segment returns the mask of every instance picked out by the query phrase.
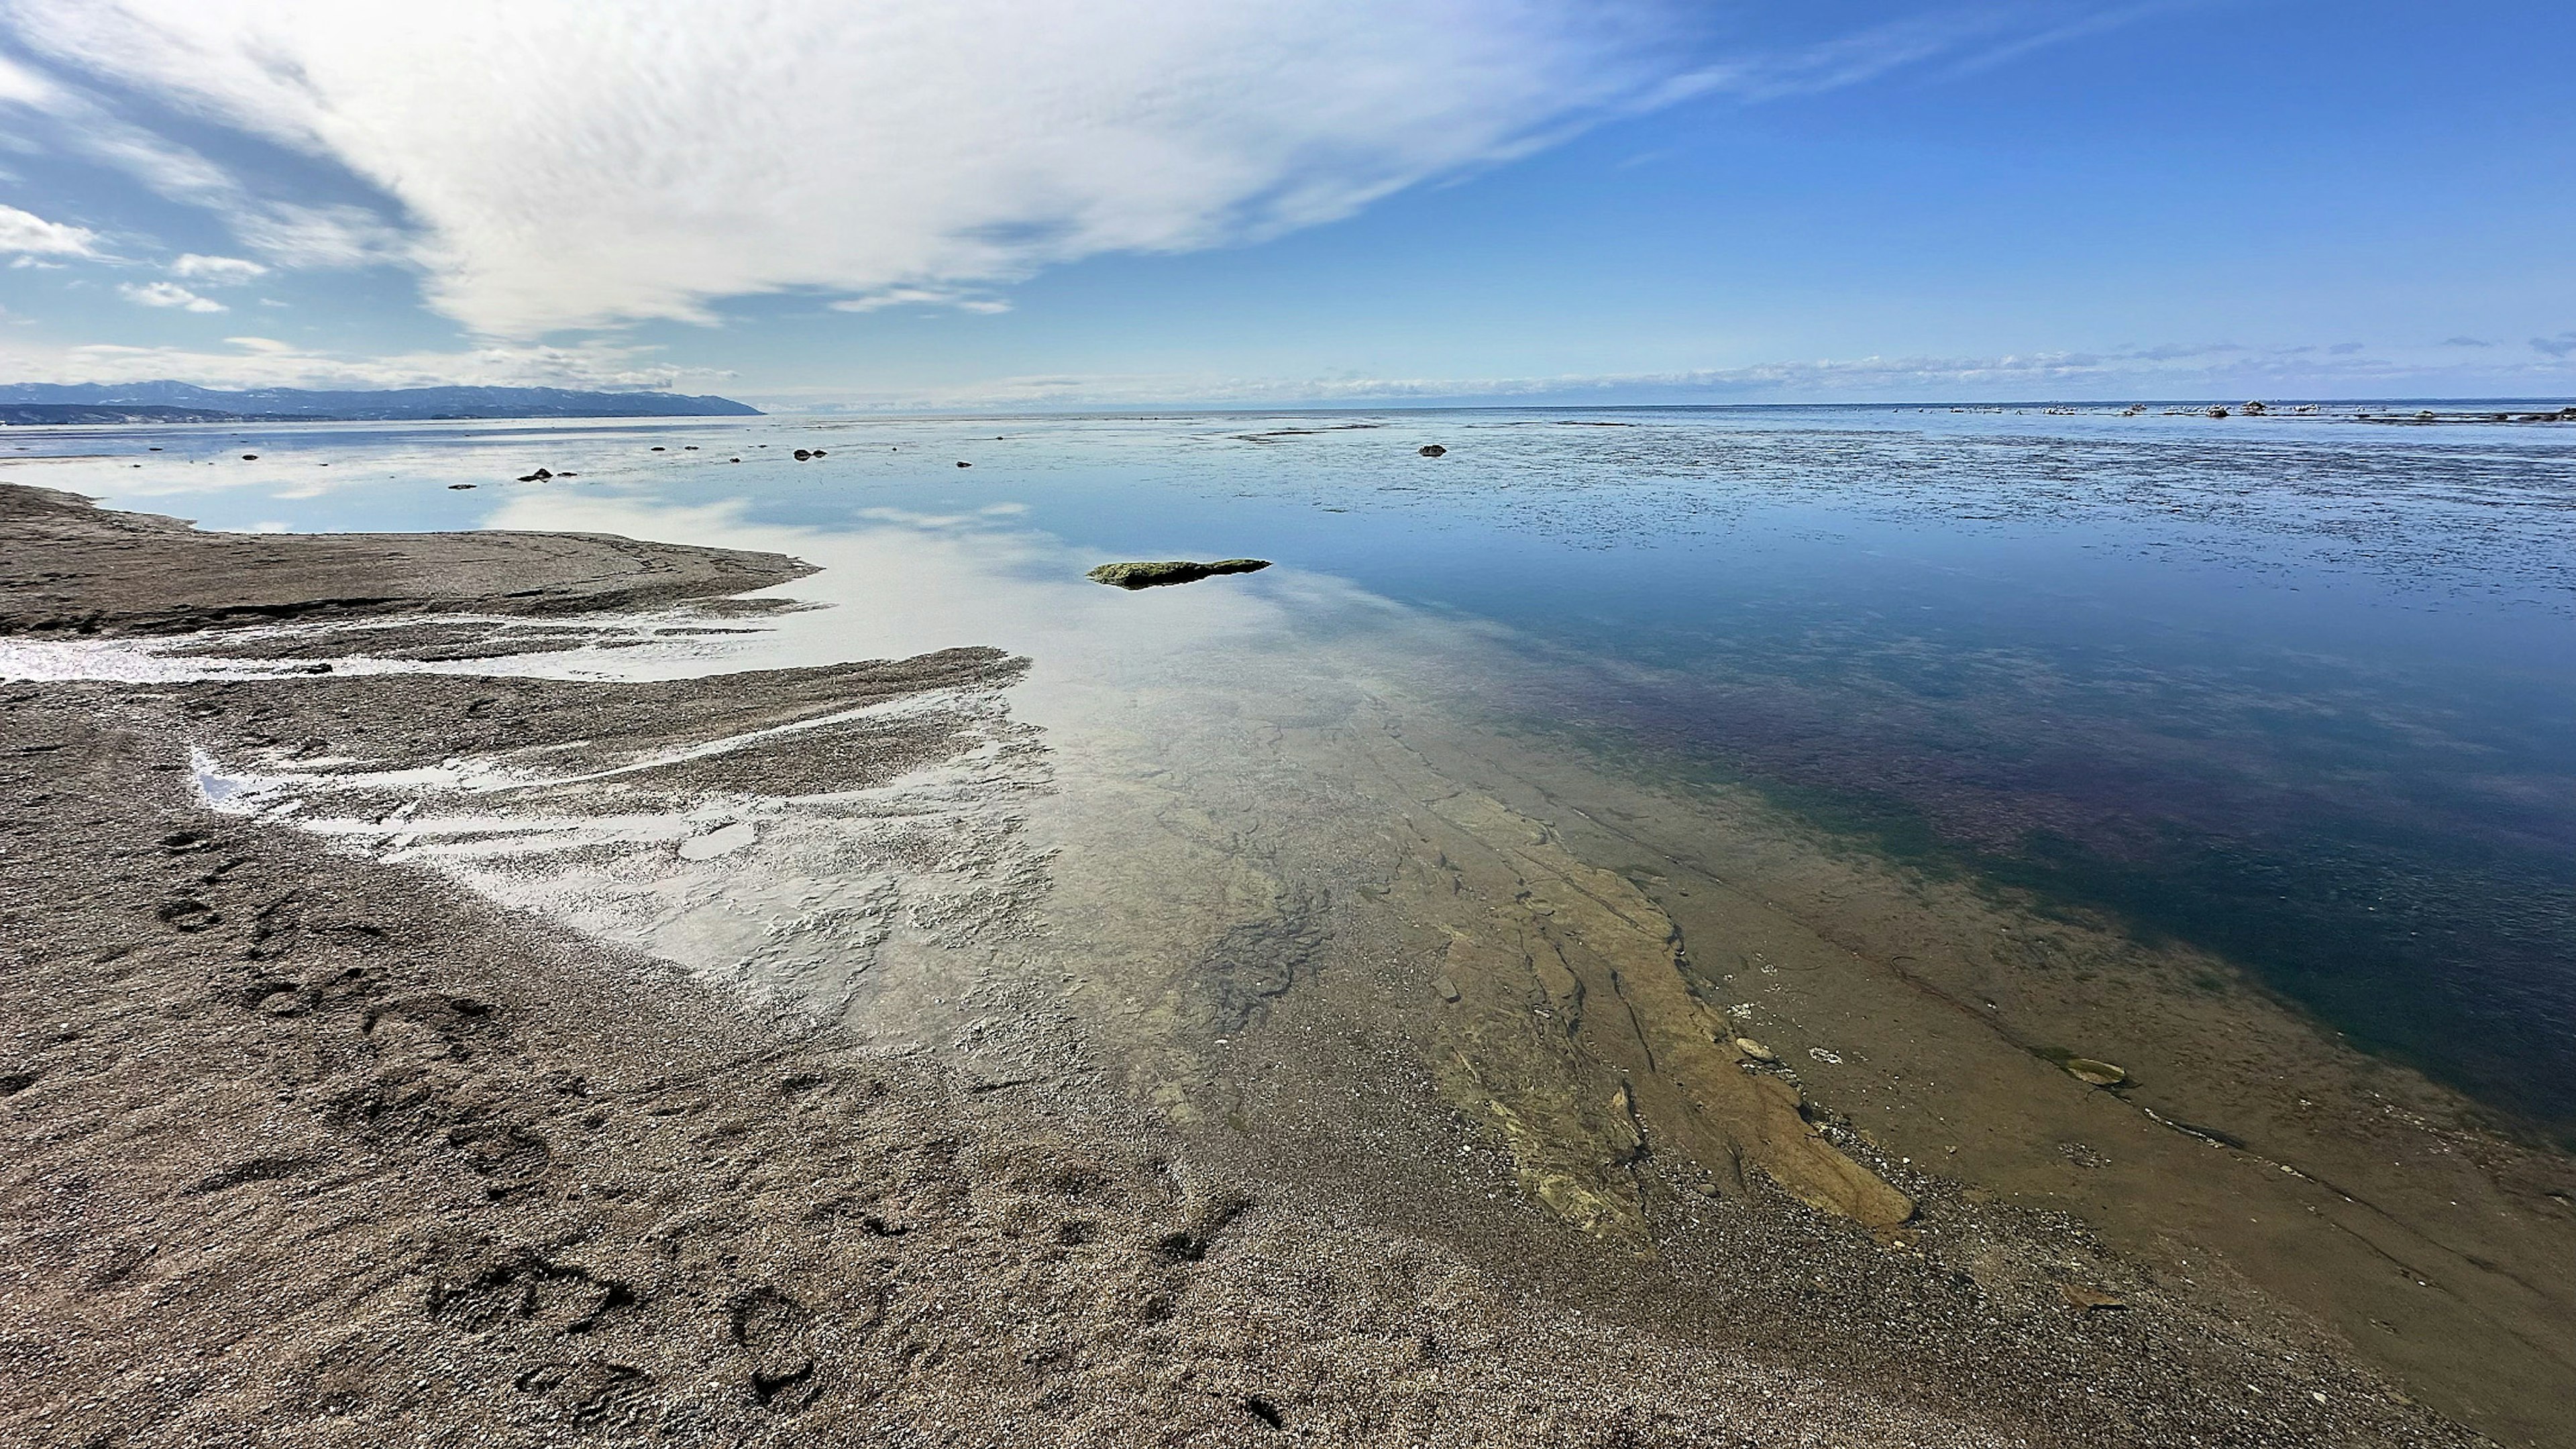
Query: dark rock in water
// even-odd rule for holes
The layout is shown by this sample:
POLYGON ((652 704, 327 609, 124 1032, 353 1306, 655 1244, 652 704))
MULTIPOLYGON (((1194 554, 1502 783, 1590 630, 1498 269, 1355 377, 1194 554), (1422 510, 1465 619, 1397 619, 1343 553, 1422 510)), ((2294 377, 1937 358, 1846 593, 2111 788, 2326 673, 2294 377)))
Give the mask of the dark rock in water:
POLYGON ((529 474, 518 477, 516 481, 523 482, 529 482, 544 481, 556 476, 547 469, 540 467, 529 474))
POLYGON ((1419 456, 1434 458, 1444 456, 1447 450, 1444 445, 1434 444, 1421 446, 1418 450, 1419 456))
POLYGON ((2261 416, 2266 414, 2268 410, 2267 405, 2259 401, 2248 401, 2239 409, 2243 414, 2249 416, 2261 416))
POLYGON ((256 461, 259 455, 250 453, 246 453, 241 455, 242 461, 256 461))
POLYGON ((813 455, 809 450, 800 448, 793 451, 793 457, 799 461, 809 460, 813 455))
POLYGON ((2226 407, 2213 405, 2206 409, 2206 416, 2213 418, 2225 418, 2230 416, 2230 410, 2226 407))
POLYGON ((1190 561, 1128 562, 1105 564, 1088 571, 1087 577, 1100 583, 1131 590, 1164 585, 1186 583, 1221 574, 1247 573, 1270 567, 1268 560, 1238 558, 1205 563, 1190 561))
POLYGON ((969 462, 960 460, 955 464, 959 468, 967 468, 973 466, 969 462))
POLYGON ((811 456, 815 458, 820 458, 828 455, 826 451, 818 448, 811 450, 811 456))
POLYGON ((470 483, 458 483, 449 485, 448 486, 450 490, 465 490, 474 488, 478 486, 470 483))

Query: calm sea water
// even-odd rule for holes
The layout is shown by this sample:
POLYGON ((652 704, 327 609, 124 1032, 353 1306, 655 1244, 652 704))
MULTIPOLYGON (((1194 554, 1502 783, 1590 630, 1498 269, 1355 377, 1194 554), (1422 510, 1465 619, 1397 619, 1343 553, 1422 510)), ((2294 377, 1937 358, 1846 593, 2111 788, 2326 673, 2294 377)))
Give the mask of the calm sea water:
POLYGON ((1283 567, 1221 586, 1278 590, 1289 577, 1333 576, 1405 608, 1478 624, 1517 662, 1491 693, 1495 710, 1658 772, 1748 780, 1823 822, 1935 867, 1968 871, 2226 955, 2350 1035, 2562 1132, 2576 1125, 2576 425, 2390 427, 2343 417, 2232 419, 1877 407, 570 424, 309 425, 277 429, 15 430, 0 439, 0 474, 238 529, 446 529, 512 521, 539 494, 727 508, 729 518, 843 530, 899 529, 1111 559, 1261 555, 1283 567), (579 476, 537 485, 509 481, 539 466, 579 476))

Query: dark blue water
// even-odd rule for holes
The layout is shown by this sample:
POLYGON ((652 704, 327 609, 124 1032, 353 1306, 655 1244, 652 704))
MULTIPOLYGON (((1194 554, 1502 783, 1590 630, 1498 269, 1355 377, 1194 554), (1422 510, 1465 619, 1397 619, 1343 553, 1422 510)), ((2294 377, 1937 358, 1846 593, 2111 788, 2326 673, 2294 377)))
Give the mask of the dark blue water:
POLYGON ((1438 613, 1489 621, 1523 660, 1496 707, 1657 770, 1735 778, 1905 856, 2113 916, 2135 931, 2220 952, 2368 1046, 2411 1061, 2540 1126, 2576 1124, 2576 424, 2388 428, 2343 417, 2225 419, 1840 408, 831 422, 123 433, 18 435, 32 450, 101 455, 7 473, 238 528, 473 527, 524 490, 504 480, 541 464, 582 478, 543 486, 738 506, 762 522, 1042 531, 1108 559, 1260 555, 1438 613))

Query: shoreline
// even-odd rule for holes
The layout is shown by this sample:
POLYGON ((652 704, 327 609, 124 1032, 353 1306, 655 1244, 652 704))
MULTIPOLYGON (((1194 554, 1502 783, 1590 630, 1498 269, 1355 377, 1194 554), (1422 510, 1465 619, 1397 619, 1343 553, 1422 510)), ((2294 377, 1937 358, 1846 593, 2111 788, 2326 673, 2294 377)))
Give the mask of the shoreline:
MULTIPOLYGON (((1281 957, 1279 989, 1187 1007, 1262 1027, 1226 1071, 1185 1070, 1263 1130, 1234 1132, 1221 1109, 1170 1117, 1084 1085, 1094 1018, 1030 1040, 1035 1080, 861 1046, 849 1029, 488 901, 443 875, 352 855, 306 829, 204 812, 188 788, 187 748, 350 755, 389 761, 580 746, 564 780, 650 758, 668 794, 864 787, 1014 737, 956 699, 1001 699, 1013 675, 997 653, 955 659, 712 676, 697 687, 395 674, 151 685, 11 684, 0 690, 30 748, 14 757, 12 879, 12 1010, 16 1032, 5 1121, 20 1151, 4 1214, 31 1274, 6 1296, 14 1341, 41 1345, 7 1415, 59 1435, 145 1421, 320 1439, 429 1419, 518 1442, 566 1425, 702 1439, 871 1431, 952 1415, 968 1442, 1188 1433, 1251 1443, 1284 1427, 1343 1440, 1595 1442, 1621 1426, 1640 1442, 1702 1443, 1715 1423, 1759 1442, 1799 1442, 1816 1425, 1875 1442, 1974 1443, 2125 1433, 2133 1440, 2466 1442, 2253 1289, 2140 1278, 2128 1253, 1905 1163, 1868 1133, 1821 1134, 1919 1197, 1923 1209, 1870 1232, 1800 1206, 1757 1150, 1740 1191, 1703 1192, 1662 1137, 1681 1107, 1645 1105, 1635 1213, 1656 1228, 1656 1255, 1534 1215, 1507 1191, 1529 1175, 1475 1166, 1500 1195, 1478 1200, 1426 1157, 1454 1128, 1415 1106, 1384 1118, 1393 1144, 1295 1102, 1344 1080, 1345 1059, 1288 1060, 1384 998, 1345 952, 1324 979, 1281 957), (217 1340, 264 1347, 295 1364, 278 1378, 170 1366, 217 1340), (2051 1386, 2090 1383, 2103 1401, 2055 1422, 2051 1386), (919 699, 890 734, 852 704, 919 699), (281 1314, 243 1287, 283 1277, 297 1306, 281 1314), (714 740, 735 773, 711 784, 694 754, 714 740), (77 902, 44 883, 94 874, 104 888, 77 902), (67 1232, 59 1206, 75 1185, 91 1232, 67 1232), (286 1345, 321 1324, 354 1325, 322 1345, 286 1345), (100 1178, 110 1144, 130 1171, 100 1178)), ((573 535, 230 536, 290 564, 251 604, 303 618, 317 594, 400 628, 448 615, 521 612, 591 629, 583 613, 725 596, 798 576, 788 559, 573 535), (324 582, 399 536, 420 581, 369 595, 294 579, 291 555, 310 551, 324 582)), ((245 618, 193 558, 212 535, 101 514, 116 543, 105 630, 245 618)), ((1266 916, 1366 944, 1438 919, 1438 894, 1351 891, 1266 916)), ((1728 927, 1663 903, 1697 970, 1728 927)), ((77 577, 14 618, 82 619, 77 577)), ((49 542, 89 550, 74 512, 53 508, 49 542)), ((1447 1005, 1417 980, 1398 1015, 1447 1005)), ((1078 874, 1048 897, 1063 911, 1083 901, 1078 874)), ((643 859, 654 840, 586 843, 643 859)), ((1257 863, 1293 885, 1295 855, 1257 863)), ((1606 857, 1568 833, 1569 861, 1606 857)), ((395 809, 359 791, 352 815, 395 809)))

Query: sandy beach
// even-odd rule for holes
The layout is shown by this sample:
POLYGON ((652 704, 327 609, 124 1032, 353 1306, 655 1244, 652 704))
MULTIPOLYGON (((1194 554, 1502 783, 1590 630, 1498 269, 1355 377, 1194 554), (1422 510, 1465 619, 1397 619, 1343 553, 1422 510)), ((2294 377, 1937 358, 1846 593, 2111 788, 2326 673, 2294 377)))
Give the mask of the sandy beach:
MULTIPOLYGON (((38 1444, 1030 1443, 2372 1445, 2570 1442, 2576 1169, 2450 1091, 2355 1049, 2214 959, 1856 855, 1740 790, 1677 791, 1564 744, 1447 718, 1422 695, 1374 687, 1287 725, 1177 698, 1077 762, 1011 711, 1029 662, 992 647, 675 679, 552 678, 483 665, 551 650, 762 628, 813 566, 790 556, 580 533, 222 535, 0 484, 0 631, 18 641, 140 646, 167 674, 6 682, 0 1081, 0 1422, 38 1444)), ((1365 679, 1361 662, 1320 658, 1318 679, 1365 679)))

